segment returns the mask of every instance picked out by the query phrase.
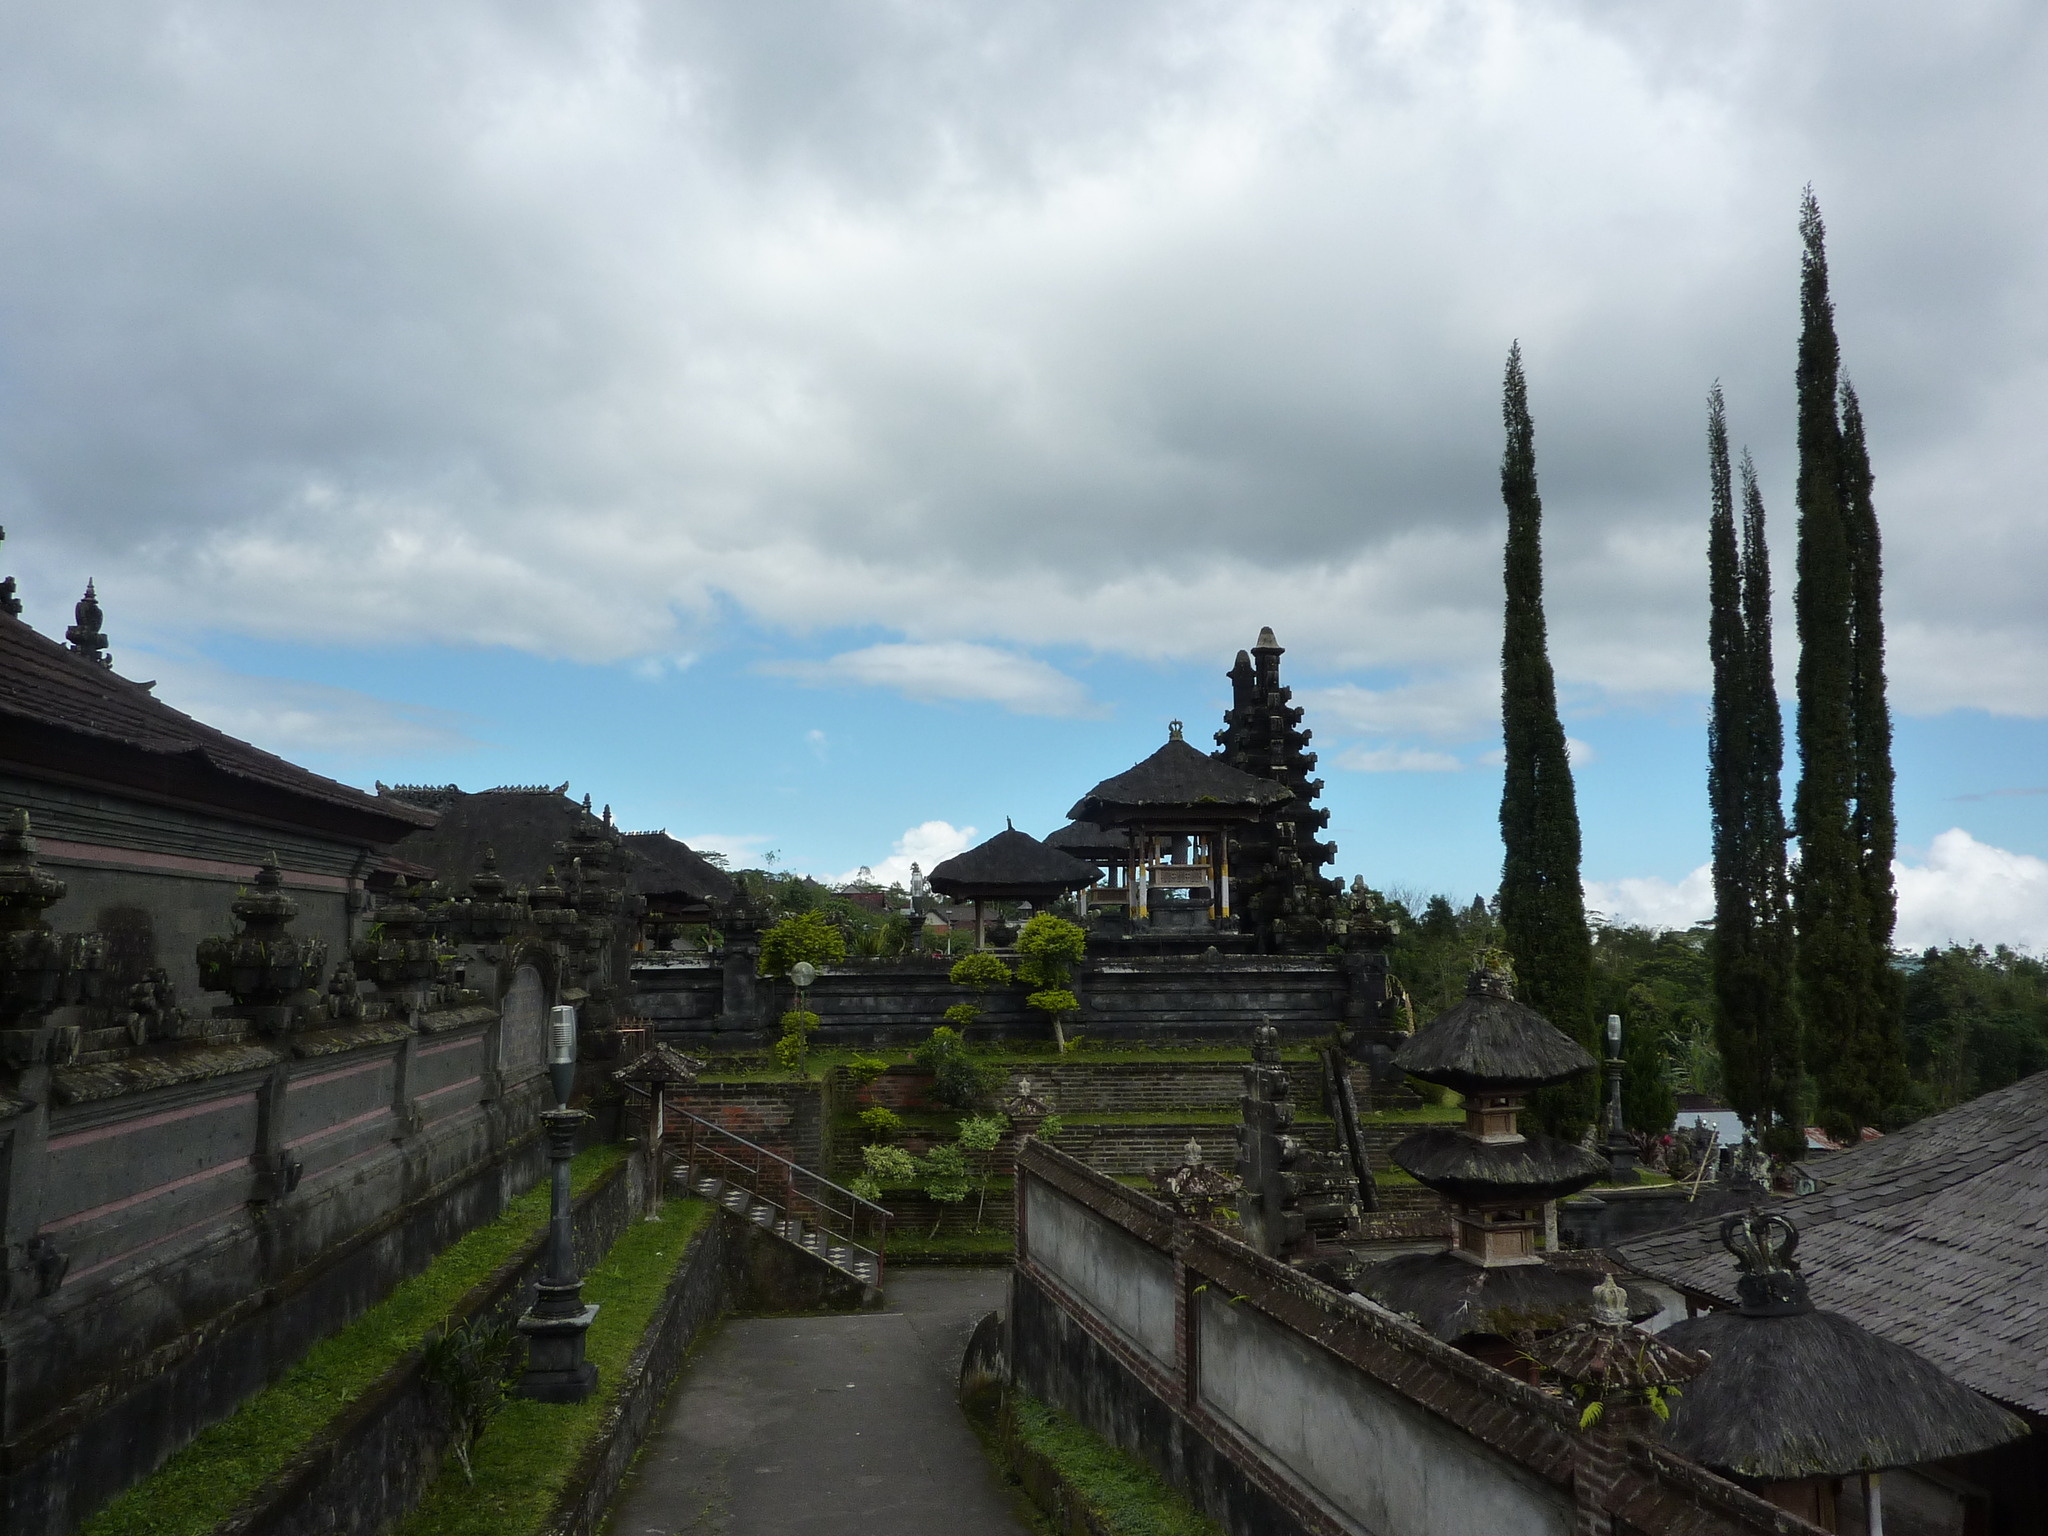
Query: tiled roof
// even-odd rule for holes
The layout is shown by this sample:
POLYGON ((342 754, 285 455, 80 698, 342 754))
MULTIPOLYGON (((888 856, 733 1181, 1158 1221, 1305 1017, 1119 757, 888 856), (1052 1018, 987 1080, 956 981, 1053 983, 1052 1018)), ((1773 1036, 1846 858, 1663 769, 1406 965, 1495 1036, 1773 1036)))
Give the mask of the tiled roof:
MULTIPOLYGON (((1817 1305, 1847 1316, 1892 1342, 1908 1347, 1983 1393, 2038 1413, 2048 1413, 2048 1071, 1887 1136, 1808 1165, 1822 1187, 1810 1194, 1772 1203, 1800 1228, 1799 1256, 1817 1305)), ((1732 1303, 1736 1268, 1718 1242, 1718 1220, 1645 1237, 1618 1250, 1633 1269, 1705 1296, 1732 1303)))
POLYGON ((145 788, 160 780, 187 794, 212 787, 231 796, 233 780, 386 822, 390 839, 400 837, 408 827, 432 825, 433 815, 414 806, 385 801, 307 770, 212 728, 158 700, 145 686, 128 680, 10 616, 0 615, 0 718, 32 723, 80 740, 95 777, 145 788))

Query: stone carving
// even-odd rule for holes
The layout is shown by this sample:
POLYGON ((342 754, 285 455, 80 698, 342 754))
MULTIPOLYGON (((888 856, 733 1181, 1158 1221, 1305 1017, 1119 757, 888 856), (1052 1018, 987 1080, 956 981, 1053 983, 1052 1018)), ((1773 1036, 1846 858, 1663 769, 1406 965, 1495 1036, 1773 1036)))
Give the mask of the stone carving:
POLYGON ((17 808, 0 838, 0 1062, 17 1069, 49 1059, 57 1032, 43 1022, 50 1011, 97 997, 106 964, 106 945, 98 934, 56 934, 42 917, 44 910, 66 895, 66 883, 39 868, 28 814, 17 808))
POLYGON ((215 1017, 241 1017, 263 1034, 285 1033, 302 1023, 309 1009, 321 1012, 316 992, 327 954, 324 940, 293 935, 287 929, 299 911, 296 903, 284 893, 282 871, 273 852, 260 868, 253 889, 242 892, 230 907, 241 928, 233 935, 204 939, 196 949, 202 988, 229 994, 234 1003, 215 1009, 215 1017))
POLYGON ((1206 1163, 1200 1144, 1191 1136, 1185 1146, 1183 1160, 1177 1167, 1154 1170, 1149 1176, 1162 1199, 1179 1214, 1203 1222, 1215 1221, 1220 1210, 1228 1205, 1238 1188, 1237 1180, 1227 1171, 1206 1163))
POLYGON ((1334 1236, 1356 1227, 1360 1220, 1359 1194, 1342 1154, 1315 1153, 1289 1132, 1294 1120, 1290 1078, 1280 1059, 1277 1030, 1264 1024, 1253 1033, 1253 1063, 1245 1069, 1239 1136, 1238 1174, 1244 1190, 1240 1220, 1247 1242, 1270 1256, 1294 1263, 1316 1256, 1319 1236, 1334 1236))
POLYGON ((93 582, 89 579, 85 592, 75 608, 75 623, 66 629, 66 638, 70 651, 111 669, 112 659, 106 650, 108 638, 103 631, 103 613, 96 596, 93 582))
POLYGON ((374 910, 371 934, 353 944, 351 953, 356 973, 385 989, 420 987, 434 980, 441 966, 435 936, 440 920, 438 913, 420 904, 429 891, 421 885, 395 887, 391 898, 374 910))

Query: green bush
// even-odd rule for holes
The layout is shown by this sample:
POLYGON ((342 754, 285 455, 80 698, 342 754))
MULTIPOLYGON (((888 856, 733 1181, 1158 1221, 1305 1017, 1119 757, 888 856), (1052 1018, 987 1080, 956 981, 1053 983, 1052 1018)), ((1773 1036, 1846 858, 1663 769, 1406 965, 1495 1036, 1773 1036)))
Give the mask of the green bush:
POLYGON ((773 1047, 773 1053, 779 1065, 793 1073, 801 1071, 809 1051, 811 1034, 819 1027, 821 1020, 818 1014, 805 1010, 788 1010, 780 1016, 781 1034, 773 1047))
POLYGON ((858 1086, 865 1087, 871 1084, 887 1071, 890 1063, 884 1058, 856 1054, 846 1064, 847 1073, 858 1086))
POLYGON ((951 967, 948 977, 953 984, 969 988, 978 992, 1010 983, 1013 974, 1009 966, 998 956, 984 951, 975 951, 964 956, 951 967))
POLYGON ((1030 919, 1021 930, 1016 945, 1020 958, 1017 975, 1027 983, 1046 988, 1065 988, 1071 980, 1071 967, 1082 959, 1086 946, 1086 931, 1079 925, 1049 913, 1041 913, 1030 919))
POLYGON ((1027 1006, 1056 1018, 1079 1010, 1079 1000, 1072 991, 1063 989, 1047 989, 1031 993, 1026 999, 1027 1006))
POLYGON ((977 1056, 958 1032, 946 1025, 935 1028, 930 1038, 915 1051, 914 1059, 933 1079, 932 1096, 948 1108, 970 1110, 979 1107, 993 1094, 1003 1075, 1000 1067, 977 1056))
POLYGON ((958 1030, 963 1031, 972 1026, 981 1016, 984 1010, 978 1005, 970 1002, 963 1002, 949 1006, 942 1014, 947 1023, 958 1030))
POLYGON ((873 1142, 892 1142, 903 1130, 904 1122, 894 1111, 884 1106, 876 1105, 863 1110, 858 1117, 859 1122, 873 1142))
POLYGON ((843 934, 822 912, 813 910, 794 913, 777 922, 763 933, 758 968, 759 975, 785 977, 798 962, 807 962, 816 967, 839 963, 846 959, 846 946, 843 934))
POLYGON ((863 1149, 863 1173, 852 1180, 849 1186, 853 1193, 872 1201, 880 1201, 885 1187, 900 1187, 913 1183, 917 1176, 917 1162, 906 1150, 882 1144, 870 1144, 863 1149))

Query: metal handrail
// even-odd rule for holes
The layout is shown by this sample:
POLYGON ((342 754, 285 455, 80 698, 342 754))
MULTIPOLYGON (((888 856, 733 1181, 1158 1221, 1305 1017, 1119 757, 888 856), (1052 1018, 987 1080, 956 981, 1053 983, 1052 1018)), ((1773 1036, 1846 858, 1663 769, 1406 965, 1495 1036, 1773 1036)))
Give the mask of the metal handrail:
POLYGON ((777 1183, 785 1203, 794 1212, 799 1199, 811 1208, 815 1225, 874 1258, 876 1286, 880 1286, 885 1255, 887 1231, 894 1214, 881 1205, 724 1126, 678 1106, 671 1111, 687 1123, 690 1147, 685 1159, 694 1170, 699 1165, 699 1130, 712 1133, 712 1142, 701 1153, 747 1175, 746 1184, 754 1195, 773 1203, 774 1196, 759 1184, 777 1183), (719 1139, 739 1145, 757 1160, 752 1165, 717 1145, 719 1139), (873 1249, 859 1242, 864 1213, 875 1228, 873 1249), (842 1197, 843 1203, 830 1200, 826 1194, 842 1197), (845 1226, 843 1233, 833 1231, 834 1224, 845 1226), (799 1178, 810 1188, 799 1191, 799 1178), (833 1223, 817 1219, 821 1215, 833 1218, 833 1223))

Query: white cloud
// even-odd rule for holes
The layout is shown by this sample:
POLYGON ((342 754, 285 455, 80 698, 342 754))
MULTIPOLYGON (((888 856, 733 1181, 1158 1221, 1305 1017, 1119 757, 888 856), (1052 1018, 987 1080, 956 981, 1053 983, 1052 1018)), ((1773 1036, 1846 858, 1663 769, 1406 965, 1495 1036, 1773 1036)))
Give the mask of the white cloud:
MULTIPOLYGON (((1897 946, 1908 950, 1951 943, 2048 947, 2048 860, 1982 843, 1960 828, 1952 828, 1933 839, 1922 863, 1893 862, 1898 901, 1897 946)), ((1710 865, 1703 864, 1675 884, 1655 876, 1585 882, 1587 906, 1616 920, 1664 929, 1681 928, 1712 918, 1714 903, 1710 865)))
POLYGON ((387 763, 393 759, 474 748, 480 744, 466 729, 471 722, 457 711, 384 699, 353 690, 322 684, 239 673, 198 658, 131 646, 115 655, 123 676, 157 679, 156 697, 213 727, 286 758, 311 754, 387 763))
POLYGON ((1498 732, 1501 698, 1498 668, 1474 668, 1451 675, 1428 677, 1390 688, 1376 689, 1350 684, 1300 691, 1301 702, 1340 729, 1362 734, 1421 736, 1444 742, 1461 742, 1498 732))
MULTIPOLYGON (((1498 373, 1508 338, 1526 339, 1543 477, 1552 646, 1565 685, 1625 695, 1699 689, 1705 675, 1701 394, 1724 377, 1736 434, 1757 448, 1779 533, 1790 530, 1792 205, 1809 178, 1827 203, 1844 348, 1870 414, 1887 536, 1895 693, 1902 708, 2048 713, 2048 618, 2026 576, 2048 564, 2048 523, 2035 515, 2048 363, 2038 316, 2048 295, 2048 190, 2026 156, 2048 126, 2048 56, 2024 6, 1742 6, 1723 10, 1400 0, 864 7, 363 4, 308 15, 246 1, 82 0, 24 15, 0 50, 1 519, 17 534, 33 617, 47 619, 90 567, 124 615, 323 643, 492 645, 608 662, 686 652, 729 607, 774 629, 880 625, 918 644, 1079 645, 1138 656, 1210 656, 1278 616, 1316 664, 1421 673, 1359 705, 1366 735, 1463 744, 1489 719, 1499 610, 1498 373)), ((1064 711, 1079 695, 1027 685, 1009 706, 1064 711)))
POLYGON ((1703 864, 1675 883, 1656 877, 1630 877, 1612 881, 1586 881, 1583 888, 1589 913, 1598 913, 1615 922, 1651 927, 1659 930, 1684 929, 1712 917, 1714 908, 1711 864, 1703 864))
MULTIPOLYGON (((866 866, 869 878, 884 886, 899 885, 908 886, 911 865, 915 862, 926 875, 938 863, 973 846, 977 839, 977 829, 971 826, 957 828, 942 820, 932 820, 908 829, 896 840, 890 856, 866 866)), ((857 869, 832 878, 828 883, 844 884, 858 877, 861 871, 857 869)))
POLYGON ((1338 766, 1355 771, 1374 773, 1397 772, 1461 772, 1466 765, 1454 755, 1446 752, 1410 747, 1390 747, 1376 748, 1354 747, 1341 753, 1337 758, 1338 766))
POLYGON ((840 654, 822 662, 779 662, 763 664, 762 670, 814 684, 851 684, 889 688, 918 701, 992 702, 1015 714, 1074 716, 1100 713, 1079 682, 1045 663, 1017 653, 966 642, 886 643, 840 654))
POLYGON ((1597 752, 1590 743, 1578 738, 1567 736, 1566 745, 1569 763, 1575 767, 1587 765, 1597 760, 1597 752))
POLYGON ((1897 941, 1901 947, 1915 949, 1951 943, 2048 947, 2048 860, 1987 845, 1960 828, 1951 828, 1931 840, 1923 864, 1894 863, 1899 905, 1897 941))

